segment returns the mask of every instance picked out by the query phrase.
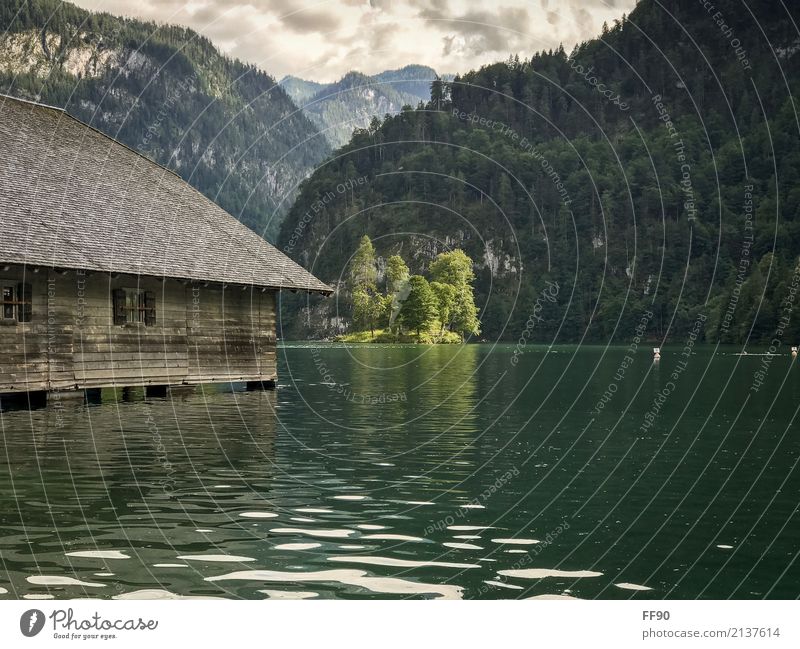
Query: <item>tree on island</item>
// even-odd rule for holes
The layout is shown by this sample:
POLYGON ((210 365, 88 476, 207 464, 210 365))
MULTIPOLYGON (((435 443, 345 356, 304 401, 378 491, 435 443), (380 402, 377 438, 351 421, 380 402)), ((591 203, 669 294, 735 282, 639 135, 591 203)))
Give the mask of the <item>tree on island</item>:
POLYGON ((410 291, 400 310, 400 319, 403 325, 416 331, 418 339, 421 331, 430 329, 434 323, 436 318, 438 305, 436 296, 425 278, 419 275, 414 275, 409 278, 410 291))
POLYGON ((403 285, 410 279, 410 271, 404 260, 398 255, 392 255, 387 260, 385 276, 387 292, 391 294, 401 292, 403 285))
POLYGON ((353 308, 353 321, 357 327, 370 330, 373 335, 375 328, 385 309, 383 297, 377 292, 377 272, 374 247, 369 237, 364 235, 352 259, 348 281, 348 285, 350 289, 353 308))
POLYGON ((442 328, 446 327, 464 337, 480 334, 480 323, 477 316, 478 310, 474 302, 474 292, 473 283, 475 279, 472 260, 460 248, 449 252, 440 253, 430 267, 430 274, 434 283, 452 287, 453 295, 438 289, 439 300, 446 300, 440 304, 440 316, 444 316, 446 320, 442 320, 442 328))
POLYGON ((348 281, 349 288, 352 293, 359 289, 376 291, 377 273, 375 251, 373 244, 368 236, 364 235, 361 239, 358 248, 351 259, 348 281))
POLYGON ((410 272, 404 260, 398 255, 392 255, 387 260, 385 275, 387 294, 385 300, 386 313, 390 330, 394 327, 403 304, 409 293, 410 289, 409 281, 410 277, 410 272))
POLYGON ((444 332, 447 325, 451 322, 452 316, 456 302, 456 288, 449 284, 434 281, 429 284, 436 299, 436 311, 440 326, 440 333, 444 332))
POLYGON ((384 305, 380 295, 370 293, 363 289, 358 289, 352 294, 353 308, 353 320, 357 327, 364 329, 369 329, 374 336, 376 327, 385 311, 384 305))
POLYGON ((369 237, 364 234, 351 260, 347 281, 352 303, 353 340, 361 340, 357 332, 369 331, 373 340, 376 340, 376 330, 388 327, 388 331, 380 331, 377 339, 390 341, 403 334, 403 329, 414 332, 418 341, 456 342, 470 335, 479 334, 480 328, 473 293, 474 274, 472 260, 460 249, 439 254, 430 266, 431 281, 420 275, 411 275, 406 262, 398 255, 392 255, 386 261, 384 277, 385 293, 381 294, 377 288, 378 276, 375 249, 369 237))

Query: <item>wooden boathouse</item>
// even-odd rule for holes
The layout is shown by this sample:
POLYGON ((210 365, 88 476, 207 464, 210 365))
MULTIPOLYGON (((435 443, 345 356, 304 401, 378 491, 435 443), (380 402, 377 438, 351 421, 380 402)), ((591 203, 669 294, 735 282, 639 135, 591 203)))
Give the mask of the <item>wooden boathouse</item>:
POLYGON ((0 394, 143 386, 158 392, 171 385, 234 382, 271 387, 276 379, 276 298, 281 289, 330 295, 328 287, 170 171, 58 109, 0 95, 0 290, 0 394))

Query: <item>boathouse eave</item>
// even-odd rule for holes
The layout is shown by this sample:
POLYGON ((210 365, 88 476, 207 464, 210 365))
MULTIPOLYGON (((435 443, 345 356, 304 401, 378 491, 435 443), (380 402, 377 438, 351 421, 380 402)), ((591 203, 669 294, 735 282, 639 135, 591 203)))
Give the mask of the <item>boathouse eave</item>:
POLYGON ((268 284, 221 281, 217 279, 202 277, 187 277, 168 275, 157 275, 132 271, 112 270, 97 268, 70 266, 56 266, 44 264, 20 262, 16 260, 7 260, 0 258, 0 270, 5 270, 13 267, 26 269, 35 274, 42 270, 52 271, 61 274, 68 272, 76 272, 81 271, 89 275, 107 275, 111 278, 115 278, 120 275, 127 275, 141 277, 148 277, 162 281, 166 279, 174 280, 187 284, 200 284, 209 286, 236 287, 244 290, 248 288, 257 288, 263 291, 289 291, 293 293, 302 292, 311 295, 320 295, 324 297, 329 297, 334 293, 334 289, 326 285, 326 290, 315 288, 292 285, 286 286, 279 286, 268 284))
POLYGON ((331 295, 331 288, 167 168, 60 109, 0 94, 0 157, 8 164, 0 178, 0 208, 7 236, 0 243, 0 265, 4 263, 207 282, 331 295))

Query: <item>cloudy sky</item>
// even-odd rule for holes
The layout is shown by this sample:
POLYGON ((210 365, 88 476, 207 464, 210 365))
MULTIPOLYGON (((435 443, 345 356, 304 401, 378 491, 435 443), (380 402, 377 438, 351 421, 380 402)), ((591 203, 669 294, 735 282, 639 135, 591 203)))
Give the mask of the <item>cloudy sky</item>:
POLYGON ((413 63, 427 64, 442 72, 463 72, 485 63, 505 58, 511 53, 528 54, 563 43, 568 52, 576 43, 598 34, 604 20, 610 22, 630 10, 636 0, 401 0, 250 0, 246 3, 230 0, 73 0, 76 4, 89 9, 189 26, 205 35, 227 53, 257 65, 278 78, 288 74, 321 81, 333 81, 352 69, 373 73, 413 63))

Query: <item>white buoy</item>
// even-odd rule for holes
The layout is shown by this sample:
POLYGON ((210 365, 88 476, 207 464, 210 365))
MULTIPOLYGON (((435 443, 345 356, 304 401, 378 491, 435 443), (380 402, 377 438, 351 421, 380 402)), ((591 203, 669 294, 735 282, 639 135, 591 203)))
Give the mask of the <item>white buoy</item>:
POLYGON ((798 356, 798 347, 796 346, 792 346, 791 349, 791 354, 793 358, 798 356))
POLYGON ((661 356, 660 353, 660 349, 659 347, 655 347, 654 349, 653 347, 654 359, 655 361, 660 360, 661 356))

